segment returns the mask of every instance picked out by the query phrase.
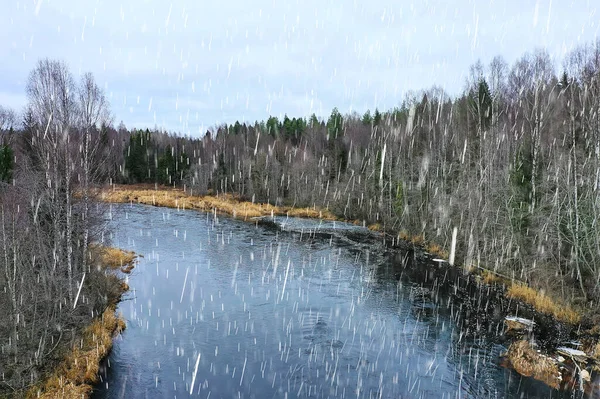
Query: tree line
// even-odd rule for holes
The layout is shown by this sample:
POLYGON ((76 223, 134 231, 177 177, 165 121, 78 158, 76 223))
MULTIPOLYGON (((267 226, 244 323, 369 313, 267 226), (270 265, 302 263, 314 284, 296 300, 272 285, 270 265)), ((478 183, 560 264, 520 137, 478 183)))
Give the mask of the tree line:
POLYGON ((78 332, 120 295, 118 279, 98 266, 90 245, 102 241, 105 223, 102 206, 94 200, 94 185, 105 182, 113 173, 113 163, 107 126, 111 123, 109 105, 103 91, 89 72, 76 79, 63 62, 45 59, 39 61, 31 72, 26 87, 27 105, 20 118, 5 108, 0 108, 0 298, 0 310, 4 320, 0 325, 0 396, 11 395, 19 396, 48 372, 76 342, 78 332))
POLYGON ((178 184, 197 194, 235 193, 245 199, 276 204, 326 207, 343 218, 381 224, 386 230, 419 236, 450 248, 453 229, 457 229, 457 262, 489 268, 586 305, 600 296, 600 237, 597 226, 600 207, 600 40, 571 50, 558 69, 543 48, 525 54, 510 66, 499 56, 486 65, 479 62, 471 66, 463 92, 452 97, 439 87, 407 94, 399 107, 390 110, 342 115, 336 108, 327 119, 272 116, 263 122, 223 124, 210 130, 201 138, 185 137, 158 131, 127 131, 117 181, 178 184))
POLYGON ((189 137, 152 129, 130 129, 112 126, 107 101, 89 73, 76 83, 64 64, 43 59, 32 72, 27 86, 28 106, 20 117, 1 107, 2 144, 0 158, 2 228, 0 305, 9 317, 0 329, 2 389, 28 384, 44 356, 52 356, 52 348, 78 321, 98 312, 107 299, 94 284, 87 250, 101 230, 101 207, 93 199, 94 185, 110 182, 163 184, 182 187, 191 194, 234 194, 246 200, 304 207, 323 207, 346 219, 378 224, 402 237, 417 236, 450 248, 454 228, 457 232, 456 262, 495 270, 582 305, 594 304, 600 294, 600 231, 597 227, 600 207, 600 40, 571 50, 558 69, 543 48, 525 54, 510 66, 499 56, 486 65, 479 62, 471 66, 463 92, 453 97, 438 87, 407 94, 399 106, 391 110, 344 114, 335 108, 327 118, 271 116, 265 122, 224 124, 211 129, 201 137, 189 137), (87 273, 82 293, 86 298, 72 309, 82 273, 87 273))

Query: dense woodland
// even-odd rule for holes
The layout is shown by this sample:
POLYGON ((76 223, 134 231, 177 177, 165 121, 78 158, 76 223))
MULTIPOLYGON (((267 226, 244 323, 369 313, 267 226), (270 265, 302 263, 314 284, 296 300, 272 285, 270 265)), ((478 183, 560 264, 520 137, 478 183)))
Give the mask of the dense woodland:
POLYGON ((543 49, 525 54, 511 66, 498 56, 487 65, 472 65, 463 93, 453 97, 438 87, 406 95, 393 110, 346 114, 334 109, 328 118, 273 116, 265 121, 217 126, 196 139, 158 130, 128 130, 123 124, 113 127, 104 95, 88 73, 76 84, 63 63, 43 60, 31 74, 27 90, 29 105, 20 115, 0 108, 0 128, 4 130, 0 161, 3 242, 0 257, 4 265, 0 281, 0 305, 10 316, 0 329, 1 356, 0 369, 6 364, 21 364, 18 375, 7 376, 4 369, 0 387, 26 384, 31 372, 69 328, 106 302, 100 292, 82 291, 86 299, 73 309, 74 294, 83 272, 91 272, 85 255, 98 230, 98 205, 92 200, 91 187, 105 183, 148 183, 181 187, 195 195, 232 193, 248 201, 327 208, 343 218, 381 224, 386 231, 420 237, 450 248, 453 229, 457 229, 457 262, 493 269, 581 305, 592 306, 600 297, 600 186, 600 41, 575 48, 558 67, 543 49))

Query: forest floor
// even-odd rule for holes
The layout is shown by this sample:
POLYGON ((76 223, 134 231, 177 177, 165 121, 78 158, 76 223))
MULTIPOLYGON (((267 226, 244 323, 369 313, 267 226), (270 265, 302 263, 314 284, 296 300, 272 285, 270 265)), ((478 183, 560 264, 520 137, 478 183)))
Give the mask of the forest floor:
POLYGON ((79 338, 74 340, 75 344, 70 348, 64 348, 65 356, 63 361, 54 368, 52 372, 41 381, 32 387, 23 395, 27 398, 36 398, 49 399, 53 398, 78 399, 89 397, 95 385, 98 381, 98 374, 101 361, 108 356, 113 345, 113 339, 125 329, 126 324, 121 315, 117 313, 116 308, 122 297, 130 288, 118 274, 119 272, 128 274, 134 268, 137 256, 132 252, 110 247, 98 246, 91 246, 90 251, 94 260, 107 271, 105 283, 110 286, 115 295, 110 295, 108 305, 102 314, 94 318, 89 325, 82 328, 79 338))

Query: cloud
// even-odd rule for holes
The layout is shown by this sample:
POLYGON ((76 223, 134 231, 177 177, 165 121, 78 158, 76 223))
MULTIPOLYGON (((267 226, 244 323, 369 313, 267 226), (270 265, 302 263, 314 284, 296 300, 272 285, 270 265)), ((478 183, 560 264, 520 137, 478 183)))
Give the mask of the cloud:
POLYGON ((311 0, 291 2, 257 1, 202 2, 192 1, 170 2, 103 0, 80 2, 54 0, 43 2, 36 14, 36 3, 20 2, 9 5, 0 20, 0 34, 9 43, 0 49, 0 86, 4 105, 22 108, 26 76, 40 57, 60 58, 69 64, 74 74, 91 71, 110 97, 115 120, 137 127, 158 125, 184 133, 199 134, 214 123, 264 119, 270 115, 308 116, 312 111, 325 117, 334 106, 343 111, 393 107, 400 104, 405 92, 440 85, 454 95, 461 90, 470 64, 479 59, 486 63, 499 53, 511 64, 524 52, 545 45, 558 61, 574 44, 591 41, 598 35, 597 14, 593 5, 574 7, 554 1, 526 4, 513 0, 504 2, 434 1, 407 3, 394 0, 376 0, 370 3, 311 0))

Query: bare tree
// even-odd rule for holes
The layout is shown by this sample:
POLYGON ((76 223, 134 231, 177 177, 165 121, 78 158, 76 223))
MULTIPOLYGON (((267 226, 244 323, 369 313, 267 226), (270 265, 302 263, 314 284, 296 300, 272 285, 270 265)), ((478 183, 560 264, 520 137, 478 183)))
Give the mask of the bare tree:
POLYGON ((507 85, 508 66, 505 60, 501 56, 496 56, 491 60, 489 67, 489 74, 488 72, 490 88, 492 99, 492 126, 496 127, 502 112, 500 107, 506 97, 507 85))
POLYGON ((5 130, 9 130, 15 127, 16 122, 17 118, 15 113, 12 109, 4 107, 0 104, 0 132, 5 130))
POLYGON ((32 134, 30 144, 30 149, 44 169, 47 177, 48 197, 44 199, 49 202, 49 208, 52 215, 52 235, 55 254, 54 269, 60 266, 62 255, 66 250, 66 257, 69 301, 73 301, 73 250, 72 235, 73 231, 72 216, 71 179, 74 166, 71 156, 71 141, 69 132, 74 128, 77 120, 76 87, 72 76, 67 66, 62 62, 46 59, 38 62, 35 69, 30 73, 26 88, 29 104, 29 111, 38 127, 32 134), (66 233, 63 238, 62 222, 66 224, 66 233))
POLYGON ((532 188, 530 206, 531 213, 535 209, 537 196, 537 182, 540 172, 539 161, 542 132, 548 127, 548 118, 554 103, 554 99, 558 93, 554 92, 556 85, 556 79, 553 66, 549 55, 546 51, 538 49, 532 54, 527 54, 517 61, 509 74, 509 90, 513 104, 520 109, 522 121, 522 131, 527 134, 530 146, 529 151, 532 165, 531 182, 532 188))
POLYGON ((80 126, 84 133, 83 140, 83 145, 80 145, 80 152, 82 153, 83 175, 83 212, 82 216, 84 225, 83 251, 84 255, 83 259, 82 270, 87 271, 87 257, 89 242, 89 231, 87 227, 87 223, 89 218, 90 194, 90 183, 96 180, 98 176, 92 168, 98 170, 103 162, 98 158, 103 147, 98 133, 95 135, 96 139, 92 141, 92 133, 97 132, 110 123, 110 112, 108 102, 103 91, 96 83, 91 73, 86 73, 82 77, 78 92, 80 126))

